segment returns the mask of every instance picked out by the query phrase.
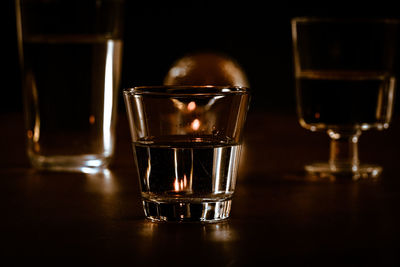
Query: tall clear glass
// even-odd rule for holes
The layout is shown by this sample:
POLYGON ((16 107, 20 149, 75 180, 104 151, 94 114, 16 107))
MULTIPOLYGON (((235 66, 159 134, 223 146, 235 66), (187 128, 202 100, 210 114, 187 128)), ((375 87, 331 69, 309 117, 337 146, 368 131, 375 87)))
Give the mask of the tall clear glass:
POLYGON ((114 133, 122 54, 122 34, 123 0, 16 0, 16 9, 20 62, 22 68, 24 105, 26 122, 27 153, 33 166, 40 169, 68 171, 87 171, 92 172, 107 166, 114 152, 115 137, 114 133))
POLYGON ((398 45, 397 40, 398 36, 399 24, 398 20, 382 19, 369 20, 345 19, 294 18, 292 22, 292 30, 298 113, 300 124, 305 128, 312 131, 326 131, 331 139, 329 163, 314 163, 305 167, 306 171, 317 176, 352 177, 353 179, 378 177, 382 170, 380 166, 360 163, 358 155, 358 140, 362 132, 371 129, 376 129, 380 130, 388 128, 391 119, 396 78, 394 73, 395 53, 398 45))
POLYGON ((125 90, 124 95, 130 126, 132 142, 141 189, 144 209, 147 218, 158 221, 195 221, 212 222, 227 219, 230 215, 232 198, 235 188, 241 148, 243 128, 249 103, 249 93, 247 89, 239 87, 207 86, 163 86, 161 87, 138 87, 125 90))

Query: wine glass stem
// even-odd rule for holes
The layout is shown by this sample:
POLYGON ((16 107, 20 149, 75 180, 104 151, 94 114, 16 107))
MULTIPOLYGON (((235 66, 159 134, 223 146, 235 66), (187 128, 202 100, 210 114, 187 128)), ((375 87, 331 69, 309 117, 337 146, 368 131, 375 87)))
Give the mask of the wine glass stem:
POLYGON ((331 170, 347 169, 353 172, 357 171, 359 166, 358 149, 358 139, 361 133, 361 130, 342 131, 332 130, 328 130, 328 134, 331 138, 330 151, 330 157, 329 162, 331 170))

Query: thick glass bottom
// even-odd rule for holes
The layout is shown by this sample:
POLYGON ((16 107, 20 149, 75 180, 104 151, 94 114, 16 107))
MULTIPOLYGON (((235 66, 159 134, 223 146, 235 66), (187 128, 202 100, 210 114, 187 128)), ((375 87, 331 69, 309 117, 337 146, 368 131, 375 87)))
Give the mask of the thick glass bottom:
POLYGON ((100 155, 88 155, 66 156, 41 156, 33 155, 35 156, 30 156, 30 160, 33 167, 40 170, 58 171, 75 172, 92 173, 96 173, 102 170, 108 166, 110 161, 110 157, 104 157, 100 155))
POLYGON ((316 178, 345 179, 351 180, 368 179, 375 179, 379 177, 382 171, 382 167, 375 165, 369 165, 363 164, 356 166, 347 165, 343 166, 337 166, 327 163, 313 163, 315 164, 306 165, 305 168, 306 172, 316 178))
POLYGON ((217 222, 228 219, 231 211, 231 199, 227 199, 215 201, 195 202, 179 201, 181 200, 176 199, 169 201, 165 201, 161 202, 147 199, 143 199, 143 204, 145 215, 149 219, 155 221, 187 222, 204 222, 208 223, 217 222))

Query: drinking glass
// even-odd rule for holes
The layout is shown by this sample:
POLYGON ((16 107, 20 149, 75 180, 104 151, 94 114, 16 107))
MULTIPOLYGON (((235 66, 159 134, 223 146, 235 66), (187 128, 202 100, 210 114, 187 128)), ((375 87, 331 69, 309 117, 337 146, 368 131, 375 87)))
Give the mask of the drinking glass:
POLYGON ((378 177, 382 170, 380 166, 360 163, 358 155, 358 141, 362 131, 373 129, 381 130, 388 128, 391 120, 396 77, 394 72, 395 54, 397 43, 398 21, 389 19, 333 19, 311 18, 293 18, 292 23, 292 31, 298 114, 301 126, 312 131, 326 131, 330 138, 330 157, 328 163, 314 163, 305 167, 307 172, 321 177, 337 177, 341 176, 350 177, 354 179, 378 177))
POLYGON ((148 219, 159 221, 195 221, 212 222, 227 219, 230 214, 232 198, 235 188, 241 148, 243 127, 248 107, 249 93, 246 88, 238 87, 208 86, 160 86, 158 87, 137 87, 124 90, 124 98, 127 110, 132 140, 135 162, 140 183, 142 200, 145 214, 148 219))
POLYGON ((94 172, 108 166, 114 152, 116 111, 122 54, 122 28, 123 0, 16 0, 16 10, 20 63, 22 70, 22 77, 27 143, 27 154, 33 166, 39 169, 70 171, 94 172))

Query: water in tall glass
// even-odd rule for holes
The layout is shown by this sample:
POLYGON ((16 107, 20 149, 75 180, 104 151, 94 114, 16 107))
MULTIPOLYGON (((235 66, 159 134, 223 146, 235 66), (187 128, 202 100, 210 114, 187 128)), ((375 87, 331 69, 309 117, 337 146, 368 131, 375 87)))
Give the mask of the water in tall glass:
POLYGON ((112 39, 103 35, 32 35, 24 37, 23 44, 24 70, 24 86, 27 122, 28 154, 33 165, 39 168, 69 170, 82 170, 107 166, 114 149, 114 141, 115 114, 121 62, 122 41, 118 39, 112 39))

